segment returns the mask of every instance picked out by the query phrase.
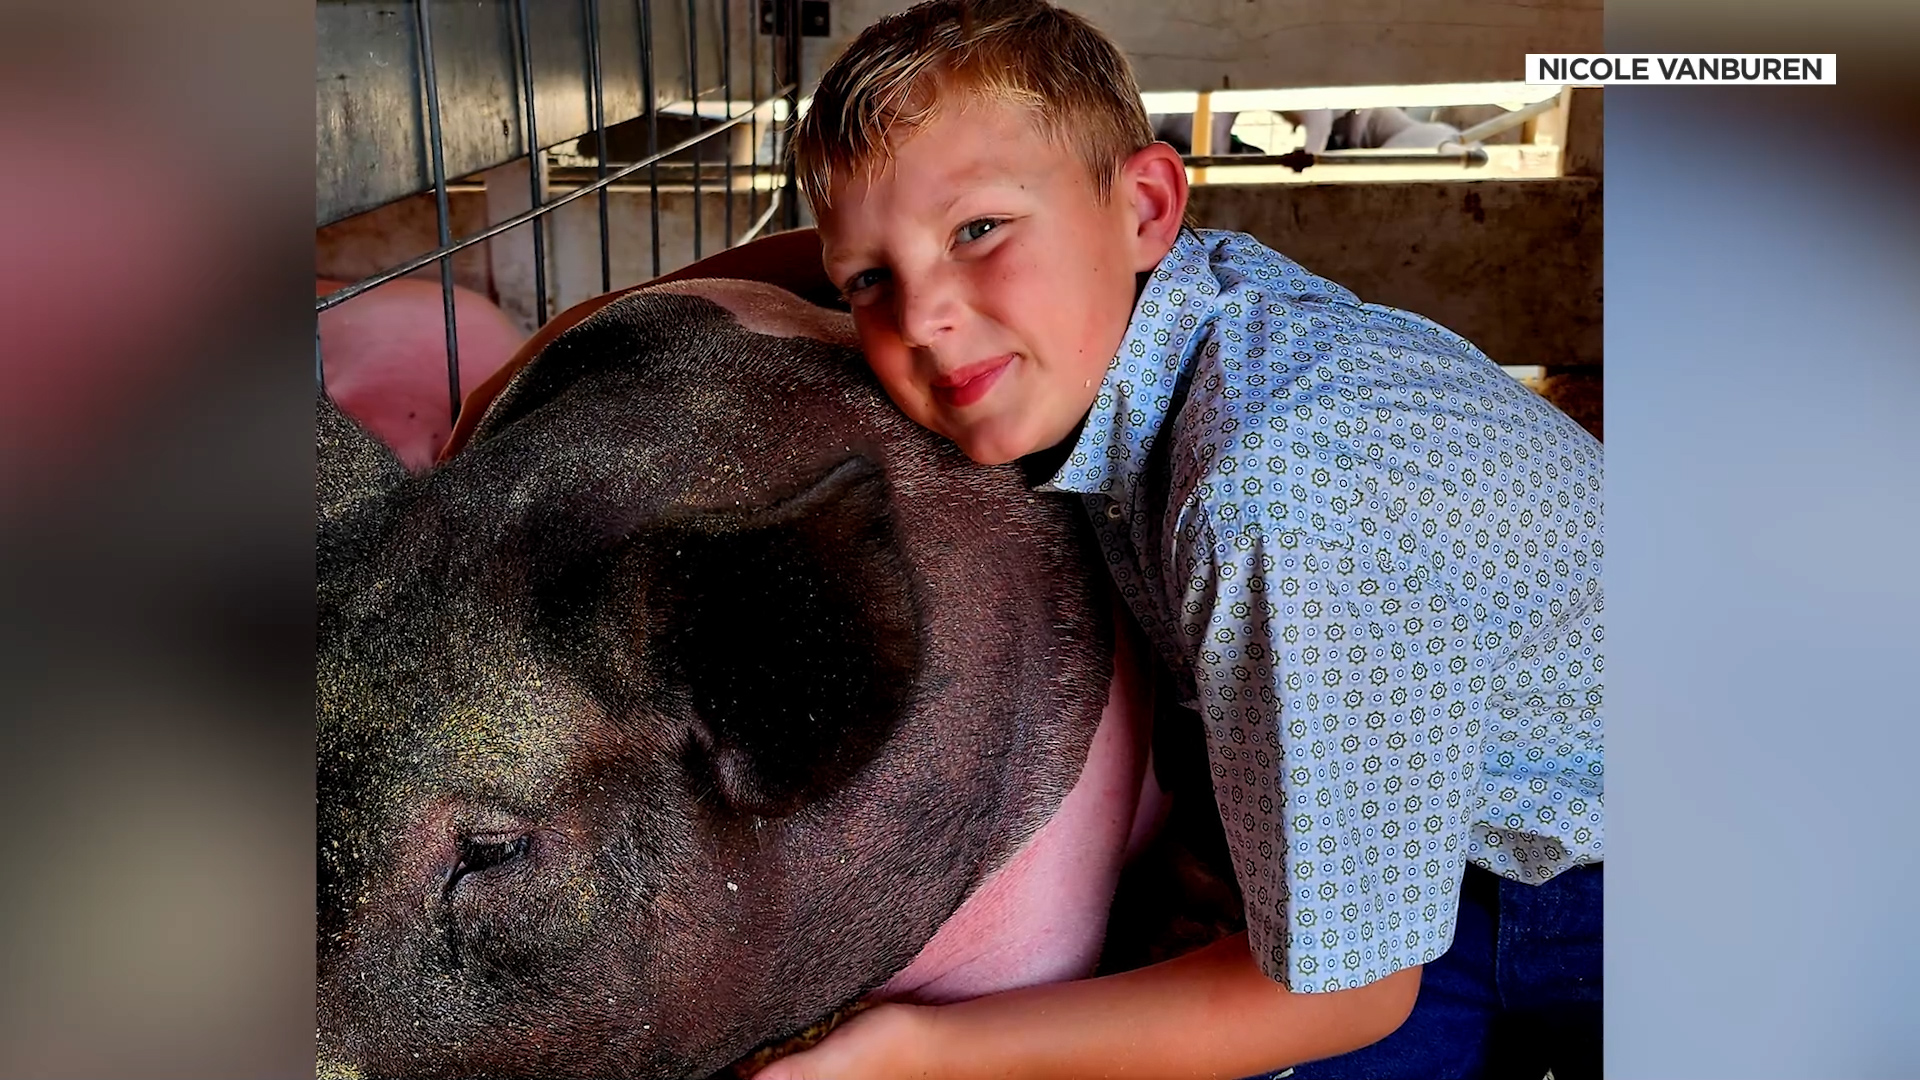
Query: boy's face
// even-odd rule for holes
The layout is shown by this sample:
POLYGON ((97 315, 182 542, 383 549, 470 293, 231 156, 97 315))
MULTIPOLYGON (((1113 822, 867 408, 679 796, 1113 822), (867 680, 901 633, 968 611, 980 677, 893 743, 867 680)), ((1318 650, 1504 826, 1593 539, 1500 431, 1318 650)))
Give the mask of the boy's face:
POLYGON ((1135 299, 1135 274, 1155 267, 1174 241, 1185 199, 1185 178, 1176 154, 1159 143, 1134 155, 1104 205, 1080 157, 1045 138, 1023 108, 971 99, 953 103, 893 148, 890 163, 866 177, 835 173, 820 230, 827 273, 850 301, 867 360, 892 399, 911 419, 953 440, 973 461, 998 465, 1055 445, 1069 436, 1090 407, 1127 329, 1135 299), (1170 229, 1154 217, 1158 204, 1137 192, 1136 162, 1144 155, 1162 160, 1152 171, 1177 173, 1178 201, 1170 229))

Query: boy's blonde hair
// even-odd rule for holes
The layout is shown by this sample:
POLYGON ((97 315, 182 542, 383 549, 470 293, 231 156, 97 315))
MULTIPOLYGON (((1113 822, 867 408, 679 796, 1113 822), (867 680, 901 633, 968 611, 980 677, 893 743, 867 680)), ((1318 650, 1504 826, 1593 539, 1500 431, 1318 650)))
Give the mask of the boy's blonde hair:
POLYGON ((838 57, 823 76, 797 129, 794 148, 797 180, 816 217, 828 206, 827 187, 836 171, 860 175, 885 160, 902 133, 930 122, 939 108, 964 94, 1030 108, 1044 136, 1072 149, 1085 165, 1102 203, 1110 196, 1112 184, 1126 158, 1155 140, 1126 56, 1100 31, 1081 17, 1039 0, 930 0, 868 26, 838 57))

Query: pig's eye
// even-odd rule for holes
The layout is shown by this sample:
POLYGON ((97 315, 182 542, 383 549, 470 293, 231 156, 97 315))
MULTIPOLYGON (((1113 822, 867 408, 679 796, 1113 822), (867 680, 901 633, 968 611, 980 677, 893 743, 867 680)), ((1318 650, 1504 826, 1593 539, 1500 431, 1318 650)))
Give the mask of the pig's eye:
POLYGON ((461 838, 459 845, 459 855, 457 863, 448 876, 444 891, 449 895, 462 878, 470 874, 484 872, 524 856, 530 844, 530 836, 523 835, 509 837, 487 836, 461 838))

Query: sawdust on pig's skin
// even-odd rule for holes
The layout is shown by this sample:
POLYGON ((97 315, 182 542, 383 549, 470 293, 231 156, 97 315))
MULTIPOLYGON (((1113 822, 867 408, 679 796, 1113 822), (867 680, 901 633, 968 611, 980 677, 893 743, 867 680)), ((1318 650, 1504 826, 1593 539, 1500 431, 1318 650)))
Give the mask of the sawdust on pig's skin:
POLYGON ((747 1080, 776 1060, 807 1050, 824 1040, 834 1029, 872 1006, 871 1002, 857 1001, 838 1010, 831 1015, 792 1037, 768 1044, 743 1058, 710 1080, 747 1080))

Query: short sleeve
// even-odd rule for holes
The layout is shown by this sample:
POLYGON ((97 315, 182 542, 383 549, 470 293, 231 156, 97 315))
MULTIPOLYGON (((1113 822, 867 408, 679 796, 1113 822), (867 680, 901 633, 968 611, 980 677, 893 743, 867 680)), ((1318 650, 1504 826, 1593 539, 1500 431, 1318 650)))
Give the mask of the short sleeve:
POLYGON ((1250 946, 1266 975, 1297 992, 1324 992, 1360 986, 1440 956, 1451 943, 1468 843, 1481 721, 1488 675, 1467 619, 1426 578, 1376 553, 1248 520, 1217 532, 1200 502, 1189 506, 1174 538, 1175 565, 1185 572, 1178 622, 1193 656, 1197 702, 1203 717, 1216 798, 1246 906, 1250 946))
POLYGON ((1488 752, 1484 753, 1479 778, 1482 817, 1475 823, 1472 854, 1497 874, 1533 884, 1548 880, 1574 861, 1600 862, 1604 853, 1604 772, 1603 757, 1604 598, 1600 581, 1595 577, 1571 595, 1560 620, 1516 650, 1514 657, 1494 674, 1486 719, 1488 752))

